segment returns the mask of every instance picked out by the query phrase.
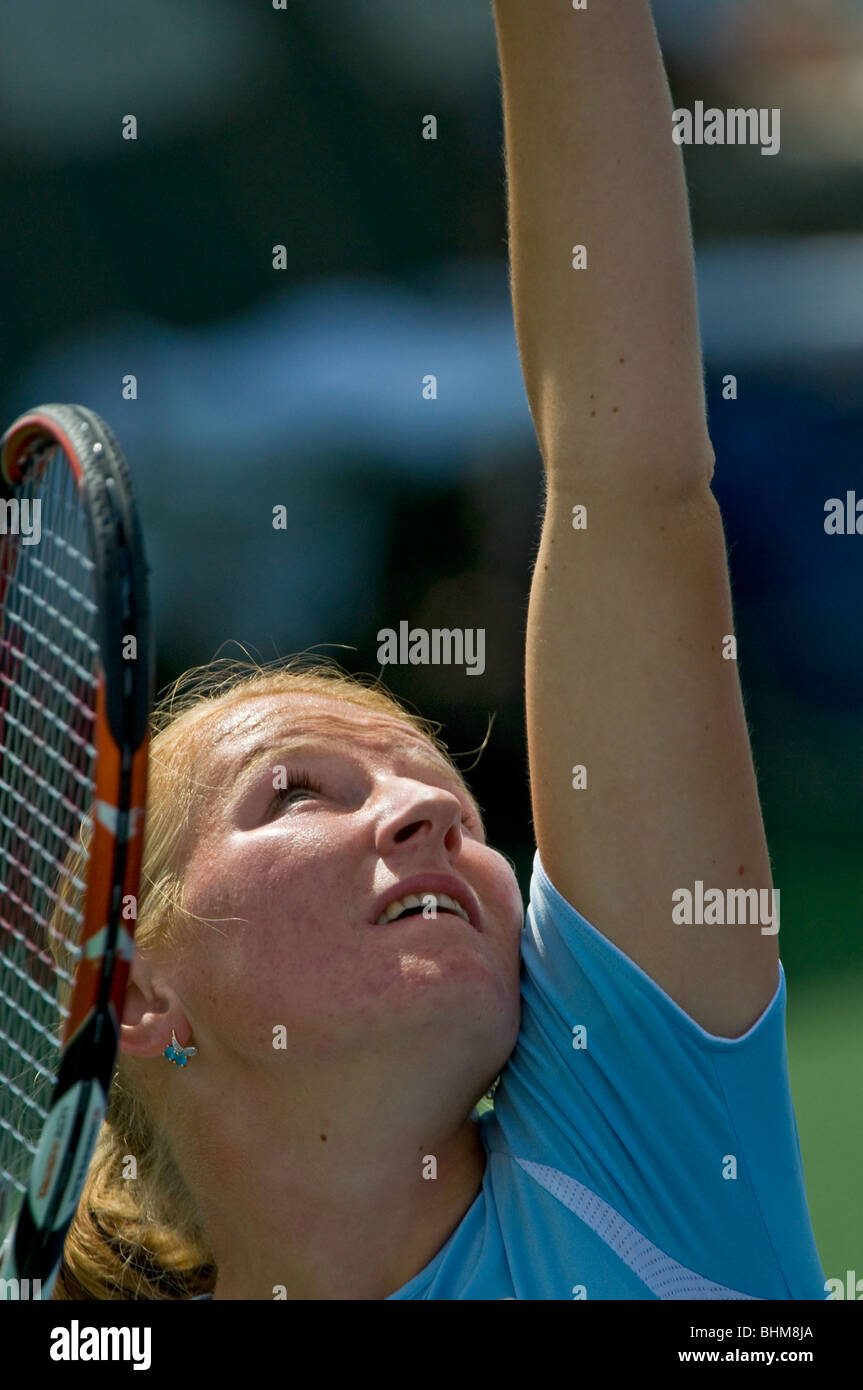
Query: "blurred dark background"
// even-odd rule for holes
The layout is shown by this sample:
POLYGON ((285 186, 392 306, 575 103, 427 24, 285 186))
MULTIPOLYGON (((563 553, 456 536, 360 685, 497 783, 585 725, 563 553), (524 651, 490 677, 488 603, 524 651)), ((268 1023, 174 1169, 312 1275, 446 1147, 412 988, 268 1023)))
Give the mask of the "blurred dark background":
MULTIPOLYGON (((495 843, 513 858, 526 891, 532 854, 523 713, 523 638, 530 573, 541 521, 541 468, 519 368, 508 289, 500 96, 489 0, 326 0, 280 12, 242 0, 155 0, 125 8, 105 0, 4 0, 0 23, 5 78, 0 86, 0 414, 6 424, 25 408, 49 400, 83 402, 108 418, 130 458, 143 513, 157 607, 160 685, 234 641, 264 660, 315 646, 353 671, 376 671, 380 627, 485 627, 486 673, 474 678, 453 667, 387 667, 386 683, 441 725, 453 752, 477 748, 494 713, 491 742, 470 777, 495 843), (288 530, 272 529, 274 505, 288 507, 288 530), (438 140, 421 138, 425 115, 437 116, 438 140), (436 375, 438 399, 423 400, 421 382, 436 375), (273 269, 273 246, 285 245, 287 269, 273 269), (125 116, 136 116, 137 140, 122 138, 125 116), (138 397, 122 395, 131 373, 138 397)), ((780 107, 782 151, 772 158, 751 147, 687 147, 716 492, 726 520, 744 687, 782 911, 782 954, 789 981, 789 1048, 812 1212, 827 1275, 863 1268, 863 1214, 859 1192, 863 1010, 861 702, 863 698, 863 536, 826 536, 824 502, 863 488, 863 6, 859 0, 653 0, 676 105, 780 107), (737 400, 722 398, 726 374, 738 377, 737 400)))

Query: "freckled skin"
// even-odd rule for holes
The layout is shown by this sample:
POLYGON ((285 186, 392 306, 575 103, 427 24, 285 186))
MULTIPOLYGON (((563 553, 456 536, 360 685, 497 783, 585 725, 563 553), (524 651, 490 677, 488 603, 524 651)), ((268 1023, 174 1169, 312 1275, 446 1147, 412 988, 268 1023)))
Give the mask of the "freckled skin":
MULTIPOLYGON (((262 763, 254 783, 238 796, 229 790, 213 799, 185 876, 187 908, 203 918, 240 917, 245 921, 215 922, 218 938, 203 929, 201 955, 187 975, 199 1022, 224 1033, 228 1017, 236 1024, 236 1044, 251 1052, 271 1045, 273 1024, 287 1024, 289 1049, 307 1057, 367 1045, 375 1034, 393 1041, 440 1031, 445 1017, 469 1039, 478 1021, 485 1032, 496 1018, 503 1035, 511 1030, 518 1001, 518 951, 524 911, 516 880, 504 858, 483 842, 479 827, 462 827, 467 808, 442 761, 437 786, 425 779, 435 775, 413 755, 428 746, 400 724, 356 707, 346 717, 354 725, 325 754, 297 754, 297 765, 322 783, 323 793, 296 799, 265 819, 273 793, 273 768, 281 757, 262 763), (483 935, 445 918, 380 929, 366 925, 373 901, 397 882, 421 871, 448 872, 464 880, 479 899, 485 918, 483 935)), ((345 704, 316 697, 291 696, 255 700, 257 717, 269 703, 267 732, 255 727, 244 733, 242 713, 225 716, 234 735, 200 767, 200 781, 208 786, 230 782, 233 768, 271 733, 274 746, 300 717, 328 707, 345 718, 345 704)))

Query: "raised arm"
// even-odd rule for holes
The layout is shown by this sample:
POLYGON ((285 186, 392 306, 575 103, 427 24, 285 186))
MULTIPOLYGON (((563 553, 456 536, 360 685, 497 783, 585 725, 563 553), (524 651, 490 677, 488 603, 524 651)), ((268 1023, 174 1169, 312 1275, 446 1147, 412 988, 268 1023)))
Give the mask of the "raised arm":
POLYGON ((579 11, 567 0, 494 0, 503 85, 514 315, 523 371, 547 478, 547 510, 531 591, 527 645, 527 719, 535 831, 543 864, 559 891, 662 986, 702 1027, 728 1037, 746 1031, 777 987, 777 941, 770 918, 743 925, 681 924, 681 890, 702 893, 772 886, 735 659, 728 659, 733 626, 722 525, 709 485, 714 460, 707 430, 689 217, 681 154, 672 140, 671 102, 648 0, 591 0, 579 11))

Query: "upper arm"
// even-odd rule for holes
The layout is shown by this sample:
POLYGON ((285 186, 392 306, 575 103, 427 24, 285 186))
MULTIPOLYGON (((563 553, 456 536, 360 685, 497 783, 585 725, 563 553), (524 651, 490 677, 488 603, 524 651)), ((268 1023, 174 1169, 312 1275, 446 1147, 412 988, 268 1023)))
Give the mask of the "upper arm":
MULTIPOLYGON (((723 655, 733 627, 723 528, 708 481, 682 489, 650 485, 651 470, 645 469, 643 486, 585 490, 559 470, 551 476, 542 538, 531 589, 527 639, 527 713, 532 799, 537 845, 547 874, 563 896, 650 975, 679 1005, 708 1031, 734 1037, 751 1026, 776 991, 777 939, 757 925, 678 924, 671 920, 676 889, 702 889, 771 888, 770 870, 735 659, 723 655), (587 506, 587 529, 572 529, 572 507, 587 506), (573 788, 574 767, 586 768, 586 787, 573 788)), ((675 476, 658 468, 654 477, 675 476)))

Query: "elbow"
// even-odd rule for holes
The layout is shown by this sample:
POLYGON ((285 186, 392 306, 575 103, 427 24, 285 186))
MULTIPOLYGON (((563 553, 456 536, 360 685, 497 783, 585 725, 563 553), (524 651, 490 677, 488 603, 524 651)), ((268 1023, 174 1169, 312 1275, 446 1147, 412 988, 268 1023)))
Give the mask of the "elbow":
POLYGON ((622 492, 635 499, 664 501, 696 499, 700 496, 713 497, 712 485, 715 469, 715 454, 706 432, 703 438, 624 442, 614 451, 590 449, 583 443, 551 451, 542 451, 549 488, 562 483, 570 490, 573 486, 586 493, 622 492))

